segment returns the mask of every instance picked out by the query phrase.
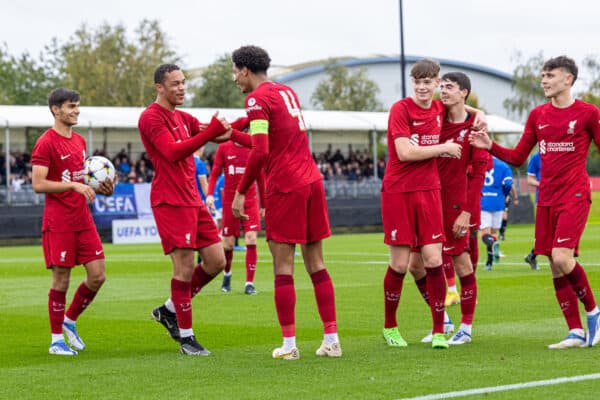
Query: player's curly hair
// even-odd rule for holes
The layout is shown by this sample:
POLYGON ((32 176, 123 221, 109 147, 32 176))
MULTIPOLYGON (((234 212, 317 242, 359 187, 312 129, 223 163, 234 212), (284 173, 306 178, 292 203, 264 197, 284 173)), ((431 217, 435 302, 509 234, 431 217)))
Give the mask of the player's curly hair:
POLYGON ((263 49, 257 46, 248 45, 250 46, 243 46, 239 48, 232 53, 232 60, 235 66, 239 69, 245 67, 253 73, 266 73, 270 65, 271 60, 267 52, 263 49))

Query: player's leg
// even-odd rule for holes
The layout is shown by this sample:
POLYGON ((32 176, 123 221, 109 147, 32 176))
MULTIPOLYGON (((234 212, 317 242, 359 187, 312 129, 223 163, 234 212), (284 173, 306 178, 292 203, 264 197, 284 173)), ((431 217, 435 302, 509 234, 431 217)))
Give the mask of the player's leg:
MULTIPOLYGON (((416 285, 427 306, 429 307, 429 298, 427 290, 427 275, 420 252, 411 251, 408 269, 413 277, 416 285)), ((445 310, 444 315, 444 333, 447 334, 454 331, 454 324, 445 310)), ((431 343, 432 339, 432 330, 421 340, 422 343, 431 343)))
MULTIPOLYGON (((170 254, 173 264, 173 276, 171 282, 171 295, 170 300, 175 310, 179 331, 181 353, 188 355, 208 355, 211 353, 203 347, 196 339, 193 331, 192 322, 192 304, 191 300, 192 288, 192 277, 194 273, 194 250, 190 248, 176 248, 170 254)), ((202 258, 207 261, 205 257, 205 253, 201 253, 202 258)))
POLYGON ((246 251, 245 263, 246 271, 246 280, 245 284, 244 293, 249 295, 253 295, 258 293, 255 288, 254 281, 255 274, 256 270, 257 258, 257 249, 256 244, 257 236, 257 232, 251 230, 244 232, 244 237, 247 250, 246 251))
POLYGON ((69 287, 71 269, 75 264, 75 244, 73 232, 61 233, 47 231, 42 233, 42 243, 46 268, 52 271, 52 280, 51 287, 48 294, 48 311, 51 334, 51 343, 49 349, 49 354, 60 355, 77 355, 77 352, 69 347, 64 340, 62 325, 64 321, 66 298, 66 293, 69 287))
POLYGON ((223 272, 223 279, 221 287, 221 291, 227 293, 231 292, 231 282, 232 274, 231 269, 232 265, 233 255, 235 240, 235 235, 223 236, 223 245, 225 260, 225 266, 223 272))
POLYGON ((472 333, 472 326, 477 298, 477 286, 474 272, 471 263, 469 254, 464 252, 459 255, 453 257, 454 264, 459 277, 461 289, 461 324, 456 334, 449 340, 449 344, 455 345, 467 343, 471 341, 472 333))
POLYGON ((274 297, 276 310, 283 338, 283 345, 273 350, 272 356, 277 359, 294 360, 299 358, 299 352, 296 345, 295 324, 295 312, 296 296, 293 275, 295 244, 282 243, 269 240, 268 245, 273 258, 275 280, 274 283, 274 297))
POLYGON ((48 296, 48 309, 51 332, 51 344, 49 348, 49 353, 56 355, 77 355, 77 351, 71 349, 65 342, 62 329, 64 318, 66 298, 66 293, 69 286, 70 274, 71 268, 54 266, 52 269, 52 284, 48 296))
POLYGON ((311 278, 318 310, 323 326, 323 331, 324 335, 322 344, 316 352, 317 356, 341 357, 342 353, 337 328, 335 298, 334 287, 332 281, 323 261, 322 242, 321 240, 314 242, 301 245, 302 253, 306 270, 311 278))
POLYGON ((495 240, 491 232, 492 228, 492 213, 487 211, 482 211, 481 216, 481 226, 480 233, 482 242, 485 244, 487 252, 487 257, 485 267, 486 270, 491 270, 493 263, 493 254, 494 256, 493 248, 495 240))
POLYGON ((431 312, 433 325, 432 330, 432 348, 448 348, 444 335, 444 324, 446 283, 444 273, 442 266, 442 242, 434 243, 424 245, 421 249, 421 254, 426 272, 427 284, 427 289, 429 297, 429 304, 431 312))
POLYGON ((401 246, 389 245, 390 261, 383 281, 384 297, 384 320, 383 337, 388 345, 394 347, 406 347, 407 343, 402 337, 399 331, 397 319, 397 312, 403 287, 403 281, 407 271, 411 253, 409 246, 401 246))
POLYGON ((106 275, 104 257, 104 253, 100 239, 96 229, 89 229, 74 233, 77 251, 75 265, 83 264, 86 270, 86 279, 80 284, 75 293, 72 301, 65 314, 63 329, 72 347, 78 350, 84 350, 85 345, 78 333, 76 327, 76 322, 81 313, 89 307, 106 279, 106 275))
POLYGON ((460 303, 460 296, 457 289, 455 275, 455 269, 453 260, 451 256, 443 253, 442 258, 442 265, 447 285, 447 291, 445 301, 445 306, 448 307, 452 305, 460 303))

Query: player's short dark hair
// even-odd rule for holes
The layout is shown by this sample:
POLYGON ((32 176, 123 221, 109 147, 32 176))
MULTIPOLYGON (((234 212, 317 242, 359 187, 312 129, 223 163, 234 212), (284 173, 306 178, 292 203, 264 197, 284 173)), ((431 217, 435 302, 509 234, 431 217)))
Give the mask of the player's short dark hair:
POLYGON ((166 75, 167 74, 173 71, 180 70, 180 67, 174 64, 163 64, 158 66, 154 73, 154 83, 157 84, 161 84, 164 82, 166 75))
POLYGON ((52 111, 52 106, 56 106, 60 107, 63 104, 68 101, 79 102, 80 100, 80 93, 74 90, 63 88, 58 88, 49 93, 48 100, 48 105, 52 114, 55 115, 52 111))
POLYGON ((232 53, 232 60, 237 69, 245 67, 253 73, 266 73, 270 65, 271 60, 267 52, 263 49, 257 46, 248 45, 250 46, 243 46, 239 48, 232 53))
POLYGON ((574 84, 577 78, 578 74, 578 68, 574 60, 566 56, 557 56, 559 57, 552 58, 546 61, 543 66, 542 71, 550 71, 554 69, 561 68, 565 70, 569 73, 573 75, 573 80, 572 84, 574 84))
POLYGON ((465 98, 465 102, 468 97, 471 91, 471 83, 469 77, 465 73, 461 72, 451 72, 444 74, 441 78, 442 81, 446 80, 457 84, 460 90, 467 89, 467 95, 465 98))
POLYGON ((411 71, 411 75, 414 79, 433 78, 438 77, 440 69, 440 65, 437 61, 430 59, 425 58, 418 61, 412 66, 411 71))

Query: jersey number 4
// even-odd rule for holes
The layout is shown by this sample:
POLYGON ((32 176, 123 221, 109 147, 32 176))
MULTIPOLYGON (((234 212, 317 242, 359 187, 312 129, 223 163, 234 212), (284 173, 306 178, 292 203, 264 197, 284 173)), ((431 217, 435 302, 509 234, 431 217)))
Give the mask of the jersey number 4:
POLYGON ((278 91, 282 97, 291 116, 298 119, 298 126, 301 131, 306 131, 306 126, 300 109, 291 90, 284 90, 278 91))

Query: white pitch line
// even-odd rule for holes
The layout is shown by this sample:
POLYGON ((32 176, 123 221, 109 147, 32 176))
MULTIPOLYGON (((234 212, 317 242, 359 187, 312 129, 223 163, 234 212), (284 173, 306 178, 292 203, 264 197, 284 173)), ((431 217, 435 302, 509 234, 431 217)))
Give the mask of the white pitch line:
POLYGON ((521 383, 490 387, 451 392, 441 393, 415 397, 399 399, 402 400, 434 400, 468 396, 482 394, 528 388, 541 386, 545 386, 573 382, 600 379, 600 373, 594 373, 594 374, 574 376, 572 377, 563 377, 545 380, 527 382, 521 383))

